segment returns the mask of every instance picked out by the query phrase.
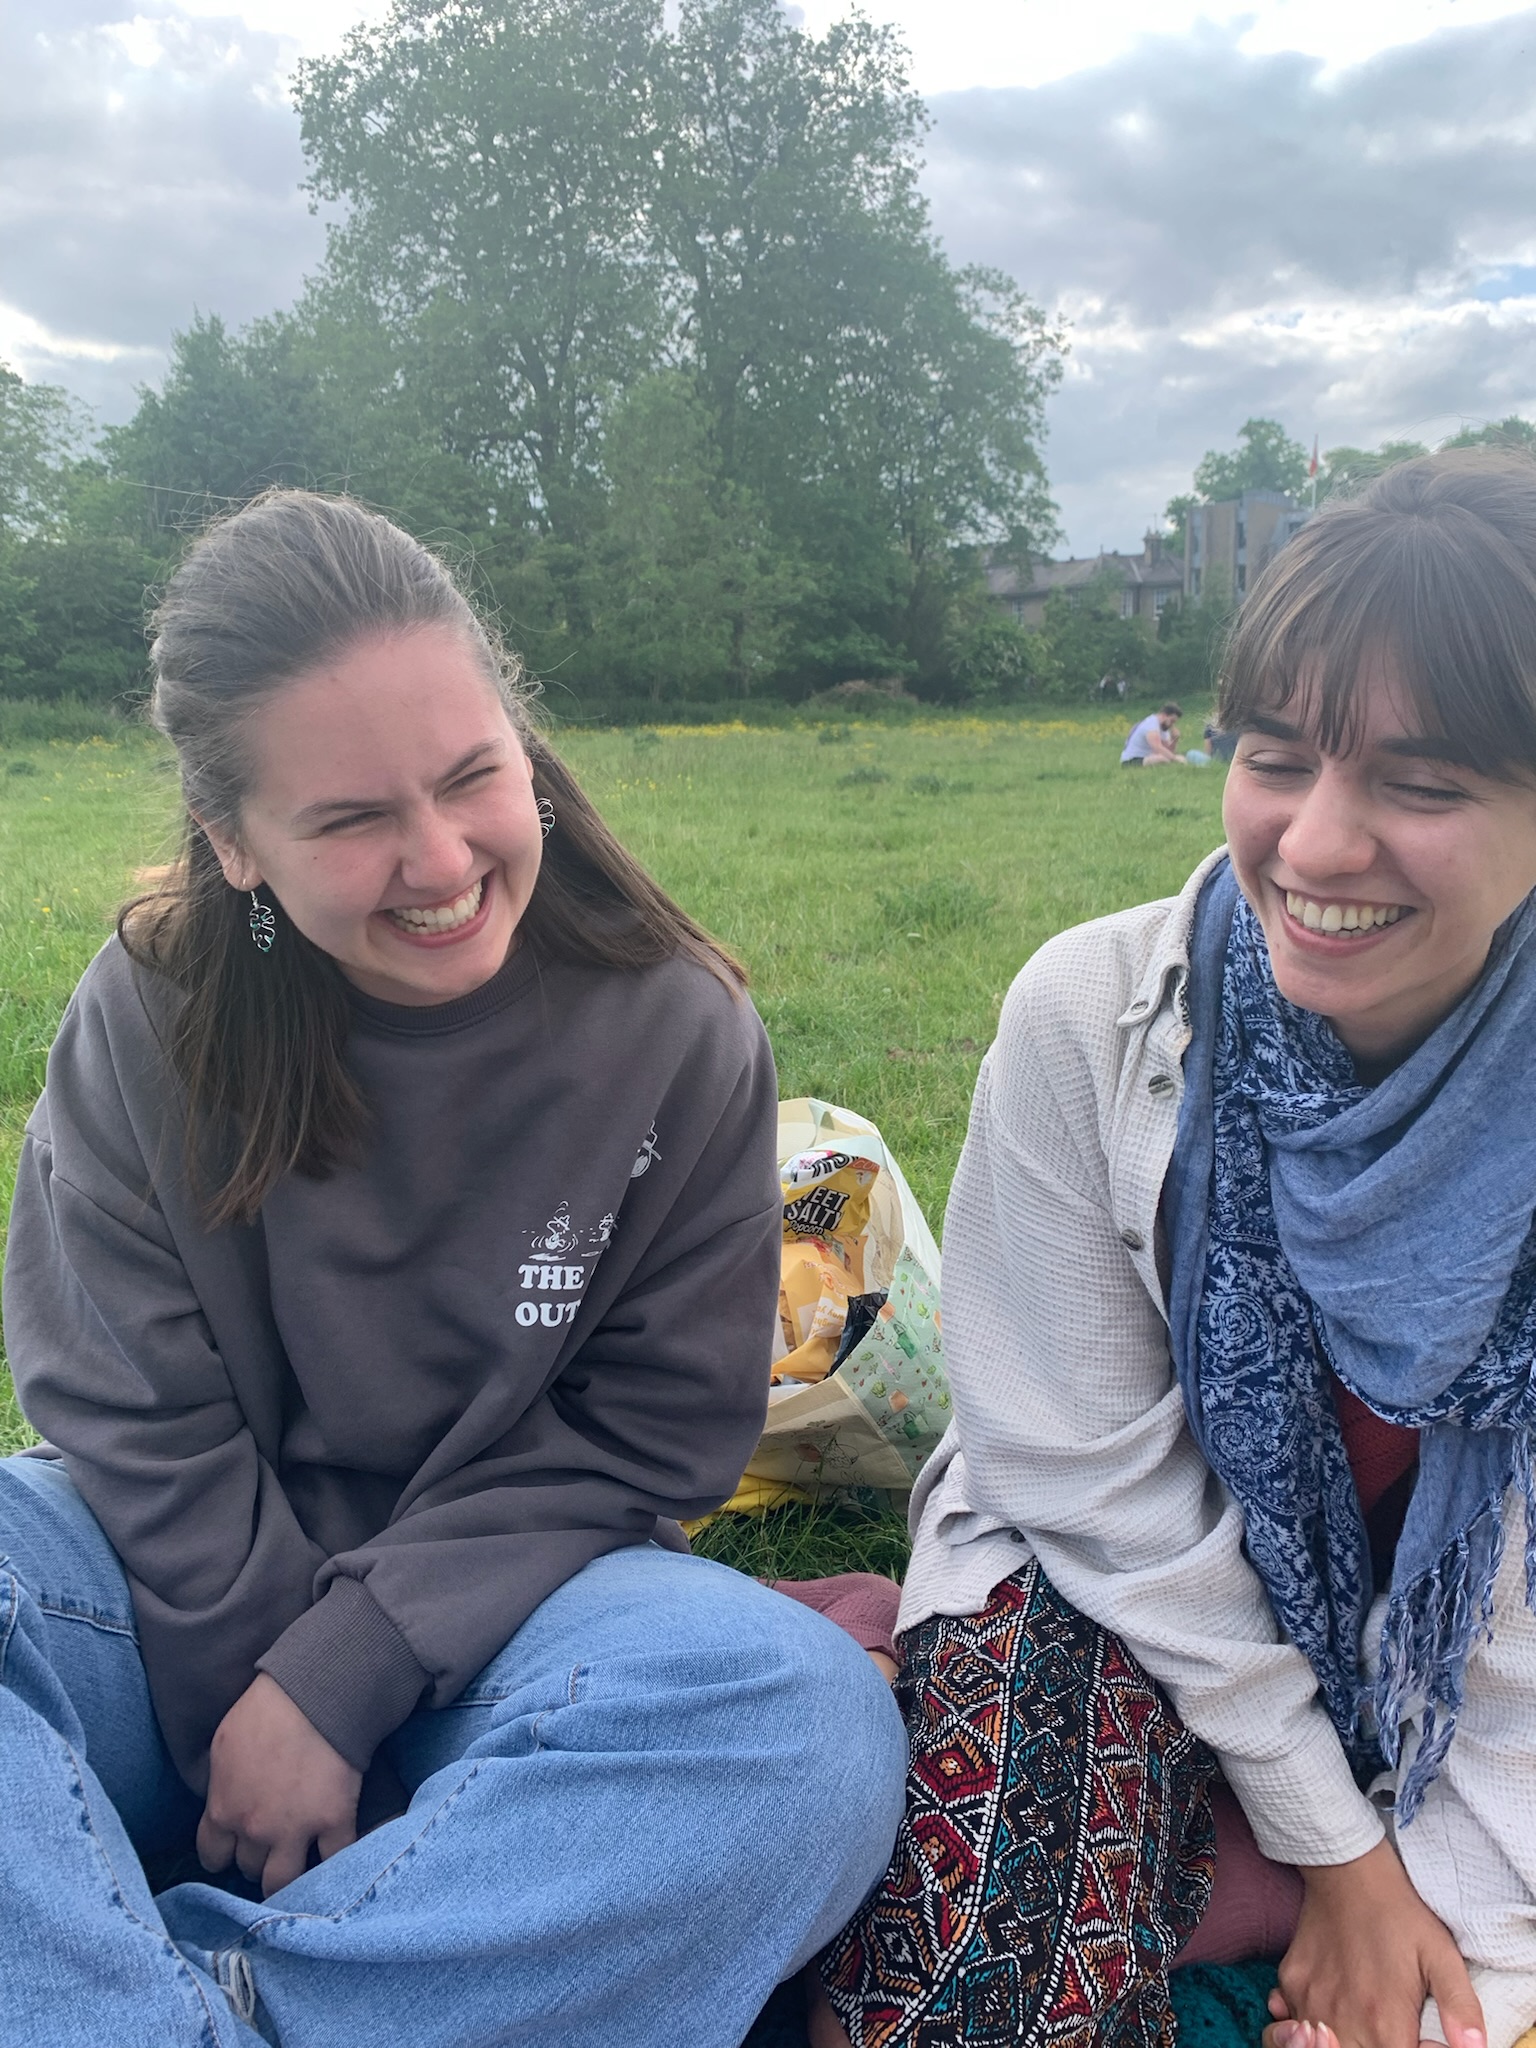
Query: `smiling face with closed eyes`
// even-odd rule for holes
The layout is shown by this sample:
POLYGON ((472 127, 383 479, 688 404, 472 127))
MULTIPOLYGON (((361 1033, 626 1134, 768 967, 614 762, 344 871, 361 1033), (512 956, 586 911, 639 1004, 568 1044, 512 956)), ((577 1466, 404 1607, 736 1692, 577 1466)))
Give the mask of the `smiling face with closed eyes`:
POLYGON ((508 958, 539 873, 542 841, 531 766, 493 683, 463 635, 432 625, 358 639, 275 690, 248 719, 244 736, 251 782, 234 838, 205 826, 232 887, 270 891, 296 926, 364 993, 402 1005, 438 1005, 469 993, 493 977, 508 958))
POLYGON ((1433 1030, 1477 980, 1496 930, 1536 885, 1536 782, 1525 772, 1498 781, 1458 760, 1454 743, 1424 733, 1388 655, 1370 654, 1356 683, 1360 714, 1352 745, 1331 753, 1319 743, 1305 685, 1271 715, 1253 715, 1243 725, 1226 787, 1224 818, 1236 876, 1264 929, 1277 986, 1289 1001, 1326 1017, 1349 1050, 1367 1066, 1400 1059, 1433 1030))

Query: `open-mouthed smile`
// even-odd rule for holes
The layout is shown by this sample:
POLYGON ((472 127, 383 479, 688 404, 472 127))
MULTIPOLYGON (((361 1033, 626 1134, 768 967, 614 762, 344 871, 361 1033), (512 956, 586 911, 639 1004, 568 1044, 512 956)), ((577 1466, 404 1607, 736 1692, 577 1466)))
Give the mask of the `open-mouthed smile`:
POLYGON ((482 917, 489 893, 489 876, 483 876, 455 898, 434 905, 392 907, 381 913, 398 931, 414 939, 430 940, 461 937, 482 917))
POLYGON ((1288 890, 1284 892, 1287 916, 1308 932, 1346 939, 1362 937, 1382 927, 1395 924, 1413 908, 1398 904, 1375 904, 1334 899, 1314 899, 1299 892, 1288 890))

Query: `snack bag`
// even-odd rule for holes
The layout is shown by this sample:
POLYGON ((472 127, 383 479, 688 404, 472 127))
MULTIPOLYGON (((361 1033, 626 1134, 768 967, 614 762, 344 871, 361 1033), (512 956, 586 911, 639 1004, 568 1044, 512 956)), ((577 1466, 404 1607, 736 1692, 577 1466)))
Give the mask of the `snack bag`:
POLYGON ((833 1367, 845 1331, 850 1299, 864 1294, 864 1254, 872 1192, 881 1168, 875 1161, 833 1148, 819 1148, 792 1156, 780 1168, 784 1213, 779 1323, 786 1353, 774 1357, 773 1380, 806 1383, 823 1380, 833 1367))
MULTIPOLYGON (((808 1496, 857 1485, 905 1495, 948 1424, 951 1403, 943 1366, 939 1249, 908 1185, 874 1125, 848 1111, 808 1097, 780 1103, 781 1181, 785 1206, 780 1318, 767 1423, 743 1485, 757 1497, 771 1484, 803 1489, 808 1496)), ((740 1491, 732 1505, 749 1505, 740 1491)))

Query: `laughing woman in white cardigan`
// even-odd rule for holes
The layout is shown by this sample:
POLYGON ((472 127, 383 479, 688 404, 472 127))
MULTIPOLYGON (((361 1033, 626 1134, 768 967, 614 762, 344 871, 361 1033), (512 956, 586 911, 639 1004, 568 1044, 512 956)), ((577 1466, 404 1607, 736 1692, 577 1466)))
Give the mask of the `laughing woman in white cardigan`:
POLYGON ((823 1959, 822 2039, 886 2048, 999 2041, 1146 2048, 1173 2040, 1166 1974, 1176 1956, 1279 1956, 1266 2048, 1507 2048, 1536 2017, 1536 1634, 1530 1445, 1536 1390, 1536 464, 1482 451, 1409 463, 1308 524, 1248 598, 1228 654, 1220 722, 1240 735, 1224 801, 1228 842, 1178 895, 1065 933, 1038 952, 1015 983, 980 1080, 946 1227, 946 1333, 957 1419, 915 1500, 916 1552, 903 1600, 899 1691, 913 1743, 907 1819, 887 1879, 823 1959))

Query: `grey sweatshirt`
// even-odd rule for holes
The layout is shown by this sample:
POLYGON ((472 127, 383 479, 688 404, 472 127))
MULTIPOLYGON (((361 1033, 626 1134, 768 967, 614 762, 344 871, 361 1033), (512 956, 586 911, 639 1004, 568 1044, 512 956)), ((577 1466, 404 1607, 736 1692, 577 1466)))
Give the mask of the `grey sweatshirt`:
POLYGON ((682 1540, 672 1521, 708 1511, 732 1491, 763 1424, 779 1265, 774 1066, 757 1014, 702 968, 681 960, 633 973, 538 960, 527 946, 484 988, 449 1005, 413 1010, 359 998, 347 1055, 375 1116, 363 1158, 325 1181, 288 1175, 252 1226, 202 1228, 182 1173, 181 1100, 160 1037, 175 994, 112 941, 90 966, 65 1014, 21 1155, 5 1274, 5 1332, 22 1408, 63 1460, 127 1568, 154 1705, 179 1768, 200 1789, 213 1729, 259 1669, 269 1672, 331 1743, 358 1768, 419 1703, 447 1704, 544 1598, 595 1557, 625 1545, 682 1540))

